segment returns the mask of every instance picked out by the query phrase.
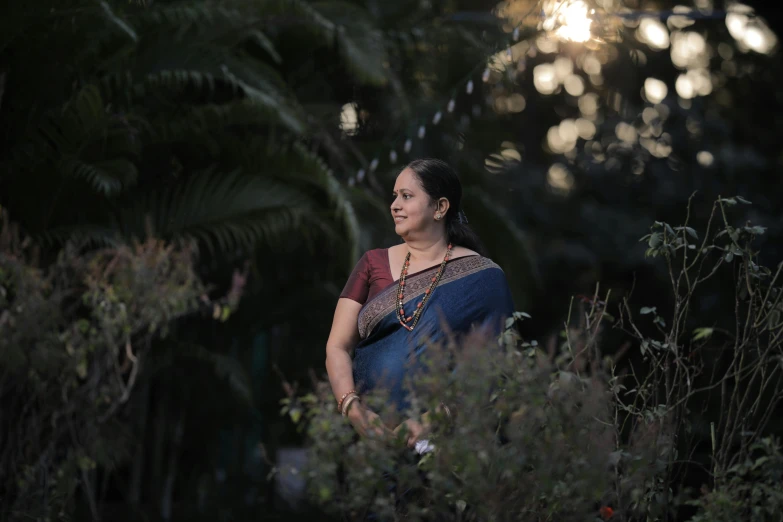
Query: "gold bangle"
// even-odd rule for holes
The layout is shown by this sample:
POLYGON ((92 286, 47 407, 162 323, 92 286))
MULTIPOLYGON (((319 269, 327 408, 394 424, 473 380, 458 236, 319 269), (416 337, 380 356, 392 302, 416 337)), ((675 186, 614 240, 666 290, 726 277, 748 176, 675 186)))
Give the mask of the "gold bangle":
POLYGON ((357 394, 356 390, 350 390, 350 391, 346 393, 342 396, 338 402, 337 409, 338 413, 342 411, 343 404, 347 397, 348 397, 353 394, 353 396, 357 394))
POLYGON ((360 397, 358 395, 354 394, 347 398, 343 406, 342 413, 343 416, 347 416, 347 415, 349 411, 350 407, 355 400, 360 400, 360 397))

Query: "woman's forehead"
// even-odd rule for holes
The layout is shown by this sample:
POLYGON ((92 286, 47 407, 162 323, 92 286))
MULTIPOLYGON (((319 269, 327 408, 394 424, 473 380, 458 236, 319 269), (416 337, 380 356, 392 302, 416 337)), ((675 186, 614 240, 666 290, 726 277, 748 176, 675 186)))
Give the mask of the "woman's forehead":
POLYGON ((402 189, 413 190, 420 189, 421 187, 418 179, 415 174, 410 168, 406 168, 398 175, 395 184, 395 190, 404 190, 402 189))

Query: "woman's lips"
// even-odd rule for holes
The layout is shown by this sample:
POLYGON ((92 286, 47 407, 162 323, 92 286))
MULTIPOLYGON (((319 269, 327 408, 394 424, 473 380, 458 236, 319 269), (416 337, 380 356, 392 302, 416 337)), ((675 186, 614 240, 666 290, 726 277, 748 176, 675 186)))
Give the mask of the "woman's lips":
POLYGON ((399 223, 405 219, 407 218, 400 216, 395 216, 394 219, 395 223, 399 223))

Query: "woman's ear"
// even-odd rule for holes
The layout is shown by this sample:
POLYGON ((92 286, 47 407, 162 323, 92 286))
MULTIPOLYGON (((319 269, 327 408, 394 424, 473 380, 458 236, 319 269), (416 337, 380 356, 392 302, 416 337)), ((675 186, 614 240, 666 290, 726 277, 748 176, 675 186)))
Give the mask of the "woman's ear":
POLYGON ((441 197, 437 202, 437 211, 443 215, 445 216, 448 211, 450 207, 450 204, 448 199, 444 197, 441 197))

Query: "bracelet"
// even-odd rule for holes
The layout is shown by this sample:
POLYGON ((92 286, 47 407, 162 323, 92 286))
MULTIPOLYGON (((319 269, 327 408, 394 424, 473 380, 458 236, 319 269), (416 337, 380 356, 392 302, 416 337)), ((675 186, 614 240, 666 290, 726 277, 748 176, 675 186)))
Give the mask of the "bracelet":
POLYGON ((346 400, 342 410, 342 414, 343 416, 347 416, 351 405, 357 400, 360 400, 360 397, 358 395, 354 394, 355 395, 352 395, 346 400))
POLYGON ((348 396, 357 394, 357 390, 351 390, 343 395, 338 402, 337 409, 338 413, 342 411, 342 407, 345 400, 348 396))

